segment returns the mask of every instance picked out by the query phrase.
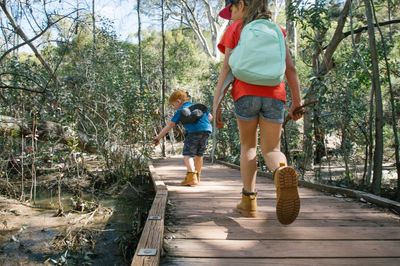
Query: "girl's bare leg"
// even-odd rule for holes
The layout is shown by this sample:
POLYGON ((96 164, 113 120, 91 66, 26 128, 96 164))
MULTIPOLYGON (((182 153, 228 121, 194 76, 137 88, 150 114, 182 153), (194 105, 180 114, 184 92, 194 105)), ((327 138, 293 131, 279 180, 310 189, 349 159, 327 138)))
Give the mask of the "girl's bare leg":
POLYGON ((241 149, 240 158, 240 166, 241 176, 243 184, 243 188, 248 192, 254 192, 255 190, 256 177, 257 167, 256 163, 257 137, 258 118, 251 121, 242 120, 237 118, 238 129, 239 127, 241 149))
POLYGON ((285 155, 280 151, 280 140, 282 125, 277 123, 276 123, 260 118, 259 124, 260 126, 260 145, 263 156, 268 168, 273 171, 279 167, 281 162, 287 164, 287 160, 285 155))

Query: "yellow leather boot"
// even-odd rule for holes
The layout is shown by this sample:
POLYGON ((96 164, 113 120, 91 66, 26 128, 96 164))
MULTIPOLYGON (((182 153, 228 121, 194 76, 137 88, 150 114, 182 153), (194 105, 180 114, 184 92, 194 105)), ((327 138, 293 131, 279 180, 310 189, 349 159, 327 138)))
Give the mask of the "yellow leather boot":
POLYGON ((242 198, 240 203, 236 205, 236 210, 241 214, 246 217, 256 217, 257 209, 257 192, 248 192, 243 189, 242 192, 242 198))
POLYGON ((196 186, 198 183, 198 179, 197 172, 187 172, 185 179, 181 183, 182 186, 196 186))
POLYGON ((295 221, 299 213, 300 207, 300 200, 297 187, 298 185, 298 175, 295 169, 286 165, 285 163, 280 163, 280 167, 274 171, 274 181, 276 189, 277 200, 276 201, 276 214, 278 219, 280 223, 285 225, 290 224, 295 221))

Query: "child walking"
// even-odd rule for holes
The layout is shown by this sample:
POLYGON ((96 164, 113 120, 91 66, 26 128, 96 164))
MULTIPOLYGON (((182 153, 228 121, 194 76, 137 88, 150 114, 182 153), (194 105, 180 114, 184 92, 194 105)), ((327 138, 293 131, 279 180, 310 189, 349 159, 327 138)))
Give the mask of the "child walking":
MULTIPOLYGON (((256 163, 257 135, 258 127, 260 131, 260 147, 268 168, 273 171, 277 197, 276 206, 276 212, 279 222, 283 224, 290 224, 297 218, 300 207, 300 201, 297 186, 297 172, 287 164, 286 156, 280 151, 280 139, 284 114, 284 104, 286 100, 286 94, 284 82, 274 86, 267 86, 250 84, 236 78, 233 81, 231 94, 234 101, 234 110, 237 120, 240 137, 241 152, 240 159, 240 168, 243 185, 242 198, 236 209, 241 214, 248 217, 256 217, 257 207, 256 175, 257 167, 256 163)), ((227 6, 218 14, 223 18, 232 20, 218 45, 219 50, 225 55, 223 64, 214 94, 213 113, 217 110, 220 104, 219 100, 223 97, 225 89, 223 87, 224 81, 231 69, 228 62, 232 51, 238 44, 243 27, 254 20, 261 19, 270 20, 271 14, 265 0, 229 0, 227 6)), ((286 53, 286 66, 285 75, 290 89, 292 101, 289 114, 293 120, 299 120, 303 114, 293 111, 301 106, 300 89, 296 70, 288 48, 284 44, 283 49, 286 53)))
POLYGON ((200 177, 203 164, 203 156, 207 145, 208 139, 212 131, 212 127, 210 121, 212 120, 212 116, 204 105, 198 104, 194 105, 190 100, 188 94, 182 90, 176 90, 171 95, 169 99, 169 104, 176 110, 173 117, 161 131, 153 140, 154 145, 158 145, 161 138, 162 138, 173 128, 180 122, 182 123, 185 131, 185 137, 183 151, 184 162, 187 169, 187 173, 185 179, 180 183, 184 186, 196 186, 200 181, 200 177))

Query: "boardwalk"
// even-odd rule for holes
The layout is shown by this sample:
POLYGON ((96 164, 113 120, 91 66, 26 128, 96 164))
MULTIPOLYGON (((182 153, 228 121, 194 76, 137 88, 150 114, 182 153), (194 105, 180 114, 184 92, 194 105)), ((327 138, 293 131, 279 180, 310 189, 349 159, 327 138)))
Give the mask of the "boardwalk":
POLYGON ((336 197, 306 188, 300 188, 301 202, 301 211, 297 220, 289 226, 280 225, 275 216, 275 191, 272 181, 266 177, 257 177, 259 214, 257 218, 243 218, 234 212, 233 208, 240 199, 241 184, 239 171, 225 166, 206 164, 202 176, 201 184, 196 187, 183 187, 179 185, 185 173, 181 158, 171 158, 154 163, 155 170, 168 187, 168 202, 164 234, 164 256, 161 261, 162 265, 268 265, 400 265, 400 226, 399 217, 366 204, 347 198, 336 197))

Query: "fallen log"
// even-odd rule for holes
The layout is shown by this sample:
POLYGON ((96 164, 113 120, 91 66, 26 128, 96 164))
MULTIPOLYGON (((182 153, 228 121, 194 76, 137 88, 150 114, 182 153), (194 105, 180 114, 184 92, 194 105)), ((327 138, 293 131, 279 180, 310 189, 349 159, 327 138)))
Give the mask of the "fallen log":
MULTIPOLYGON (((97 149, 95 145, 91 142, 89 138, 85 133, 78 131, 73 131, 70 127, 62 125, 58 123, 50 121, 41 120, 37 122, 36 137, 37 135, 38 140, 45 141, 53 141, 57 143, 65 144, 70 146, 74 143, 76 143, 79 149, 86 152, 91 153, 96 153, 97 149)), ((6 116, 0 115, 0 134, 15 137, 28 136, 32 134, 32 124, 17 118, 6 116)))

